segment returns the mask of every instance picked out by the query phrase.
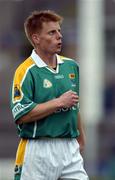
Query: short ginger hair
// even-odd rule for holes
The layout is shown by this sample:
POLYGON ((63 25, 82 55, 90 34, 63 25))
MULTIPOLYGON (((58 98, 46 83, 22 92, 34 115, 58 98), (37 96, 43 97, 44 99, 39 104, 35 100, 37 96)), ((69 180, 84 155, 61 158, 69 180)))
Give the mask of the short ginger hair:
POLYGON ((44 22, 51 22, 51 21, 55 22, 59 22, 60 26, 63 20, 63 17, 59 15, 53 11, 49 10, 45 10, 39 11, 35 10, 37 11, 33 11, 30 15, 31 16, 28 16, 24 23, 24 27, 26 35, 28 39, 31 43, 33 46, 32 36, 34 33, 39 32, 42 30, 42 26, 44 22))

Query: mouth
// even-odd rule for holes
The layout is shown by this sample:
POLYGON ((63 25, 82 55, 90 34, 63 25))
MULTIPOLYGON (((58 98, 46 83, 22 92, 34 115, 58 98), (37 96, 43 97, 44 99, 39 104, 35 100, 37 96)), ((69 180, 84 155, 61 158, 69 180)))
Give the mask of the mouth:
POLYGON ((60 43, 57 44, 59 48, 60 47, 62 46, 62 45, 61 41, 60 43))

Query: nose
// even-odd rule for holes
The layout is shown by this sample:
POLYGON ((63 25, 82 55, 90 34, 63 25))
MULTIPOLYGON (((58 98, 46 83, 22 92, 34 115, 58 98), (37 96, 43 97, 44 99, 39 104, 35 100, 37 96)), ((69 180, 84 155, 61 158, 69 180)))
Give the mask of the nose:
POLYGON ((62 37, 62 35, 60 31, 58 31, 57 34, 57 38, 61 39, 62 37))

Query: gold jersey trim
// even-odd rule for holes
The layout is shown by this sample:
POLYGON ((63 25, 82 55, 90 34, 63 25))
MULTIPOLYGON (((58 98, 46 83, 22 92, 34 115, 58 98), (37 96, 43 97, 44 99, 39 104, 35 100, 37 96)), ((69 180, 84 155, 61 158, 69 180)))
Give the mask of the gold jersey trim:
POLYGON ((17 150, 16 159, 15 164, 19 166, 23 165, 25 152, 26 146, 28 142, 29 141, 25 139, 21 139, 17 150))
POLYGON ((27 73, 29 69, 35 65, 34 60, 33 62, 32 58, 29 58, 23 62, 17 69, 14 76, 13 86, 12 95, 12 101, 13 103, 21 101, 22 97, 23 99, 22 85, 27 73))

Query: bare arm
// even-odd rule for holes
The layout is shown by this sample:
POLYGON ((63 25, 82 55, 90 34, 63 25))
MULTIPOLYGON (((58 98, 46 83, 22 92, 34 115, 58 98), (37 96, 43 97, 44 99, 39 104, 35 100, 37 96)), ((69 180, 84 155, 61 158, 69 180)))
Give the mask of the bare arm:
POLYGON ((17 124, 33 122, 33 121, 40 120, 45 117, 52 114, 57 110, 61 108, 68 107, 68 108, 73 106, 77 103, 78 103, 79 98, 77 94, 74 92, 70 90, 71 91, 68 91, 63 94, 58 98, 56 98, 52 100, 48 101, 44 103, 39 104, 33 109, 28 113, 20 118, 17 122, 17 124))
POLYGON ((77 139, 80 146, 80 151, 82 152, 84 149, 85 144, 86 140, 85 132, 84 129, 84 125, 81 119, 80 113, 78 113, 78 127, 80 134, 80 135, 77 139))

